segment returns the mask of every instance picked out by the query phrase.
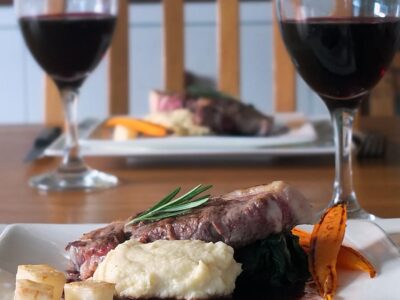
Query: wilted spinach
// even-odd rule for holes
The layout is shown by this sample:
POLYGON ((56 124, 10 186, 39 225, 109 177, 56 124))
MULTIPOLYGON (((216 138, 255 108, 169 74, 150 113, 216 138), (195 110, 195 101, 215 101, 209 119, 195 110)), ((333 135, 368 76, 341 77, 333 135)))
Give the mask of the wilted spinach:
POLYGON ((298 242, 298 238, 288 231, 278 234, 272 235, 265 239, 256 242, 250 245, 235 250, 235 257, 236 261, 242 263, 242 267, 243 271, 237 280, 237 285, 244 285, 252 287, 285 287, 292 286, 303 283, 309 279, 310 275, 308 270, 307 255, 300 246, 298 242))

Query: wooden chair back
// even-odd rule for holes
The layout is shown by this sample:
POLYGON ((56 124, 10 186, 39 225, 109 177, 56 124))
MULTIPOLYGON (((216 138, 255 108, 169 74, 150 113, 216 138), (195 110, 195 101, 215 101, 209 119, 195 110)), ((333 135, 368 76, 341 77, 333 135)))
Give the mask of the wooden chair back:
MULTIPOLYGON (((218 12, 217 18, 218 28, 218 88, 224 92, 236 96, 240 95, 239 44, 239 0, 217 0, 218 12)), ((108 56, 108 108, 110 114, 129 114, 129 47, 128 39, 129 23, 128 0, 120 0, 120 6, 116 31, 108 56)), ((185 89, 184 40, 184 0, 179 0, 162 0, 163 11, 163 88, 168 91, 180 92, 185 89)), ((57 89, 51 79, 46 76, 45 81, 45 123, 61 123, 63 119, 60 100, 57 89)), ((54 12, 64 10, 63 0, 54 0, 54 12)))
MULTIPOLYGON (((108 110, 109 114, 125 114, 129 113, 129 8, 129 0, 119 0, 119 9, 116 27, 112 44, 109 51, 108 56, 108 110)), ((44 91, 45 112, 44 116, 46 124, 62 124, 64 120, 62 108, 62 102, 57 88, 51 78, 45 75, 45 93, 44 91)), ((50 10, 55 13, 65 11, 65 0, 51 0, 50 10)))
MULTIPOLYGON (((273 32, 274 54, 273 64, 274 70, 274 98, 275 108, 277 112, 296 111, 296 73, 295 68, 284 45, 277 22, 276 13, 274 13, 273 32)), ((360 114, 367 114, 373 116, 392 116, 396 115, 396 96, 400 98, 400 53, 397 53, 391 67, 384 77, 371 92, 369 98, 368 103, 363 103, 363 108, 360 114)), ((352 0, 344 1, 340 1, 334 10, 342 16, 352 16, 352 0)))
MULTIPOLYGON (((217 10, 217 33, 218 89, 235 97, 240 95, 240 17, 239 0, 216 0, 217 10)), ((120 0, 120 6, 116 31, 108 57, 108 110, 110 114, 129 114, 129 9, 129 0, 120 0)), ((181 92, 185 89, 184 22, 184 0, 163 0, 163 88, 168 91, 181 92)), ((276 112, 290 112, 296 110, 296 72, 284 45, 279 30, 275 14, 274 12, 273 33, 273 45, 274 49, 273 64, 274 81, 273 86, 273 99, 276 112)), ((47 123, 61 123, 63 119, 61 111, 61 101, 57 101, 58 93, 52 81, 46 77, 45 106, 45 119, 47 123)), ((55 11, 63 9, 63 0, 53 0, 55 11)), ((392 114, 394 110, 385 105, 386 114, 392 114)), ((337 7, 338 10, 348 10, 349 6, 337 7)), ((380 106, 372 105, 379 112, 371 114, 379 114, 380 106)))
MULTIPOLYGON (((240 96, 240 17, 239 0, 216 0, 217 10, 217 39, 218 89, 223 92, 235 96, 240 96)), ((163 59, 164 71, 164 89, 171 91, 183 91, 185 87, 185 75, 184 38, 184 19, 183 0, 163 0, 163 5, 164 21, 163 25, 164 35, 163 59)), ((295 109, 295 95, 294 90, 283 98, 275 83, 275 99, 280 99, 279 103, 275 101, 275 108, 279 111, 290 111, 295 109)), ((286 61, 287 69, 292 72, 294 81, 294 70, 288 57, 280 58, 282 51, 276 48, 275 53, 279 55, 278 60, 286 61)), ((281 76, 288 76, 285 72, 281 73, 282 69, 275 68, 276 75, 281 76)), ((278 35, 274 36, 278 41, 278 35)))

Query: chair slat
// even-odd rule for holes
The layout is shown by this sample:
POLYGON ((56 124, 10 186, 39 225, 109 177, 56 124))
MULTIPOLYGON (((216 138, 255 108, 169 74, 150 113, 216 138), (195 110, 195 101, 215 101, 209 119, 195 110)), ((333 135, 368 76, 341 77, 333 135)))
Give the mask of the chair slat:
POLYGON ((45 107, 44 120, 45 124, 54 126, 57 125, 59 126, 63 124, 64 120, 63 110, 61 97, 57 88, 53 80, 47 75, 45 75, 44 82, 45 92, 44 90, 45 96, 44 94, 45 102, 45 107))
POLYGON ((185 80, 184 71, 184 19, 183 0, 163 0, 163 7, 163 64, 164 86, 165 91, 176 92, 184 91, 185 80))
MULTIPOLYGON (((120 0, 119 9, 118 21, 112 45, 109 52, 108 79, 109 88, 108 89, 108 110, 110 114, 125 114, 129 113, 129 45, 128 41, 129 37, 129 21, 128 0, 120 0)), ((57 88, 51 78, 45 75, 45 115, 44 119, 46 124, 62 124, 64 119, 62 111, 62 102, 57 88)), ((58 13, 63 12, 65 8, 65 0, 53 0, 49 6, 49 12, 58 13)))
POLYGON ((352 0, 349 0, 345 1, 337 1, 336 3, 334 15, 343 17, 346 16, 352 16, 353 10, 353 2, 352 0))
POLYGON ((277 112, 291 112, 296 110, 296 74, 295 69, 283 42, 279 29, 275 10, 274 9, 273 32, 273 41, 274 57, 273 61, 274 83, 274 87, 273 94, 275 110, 277 112))
POLYGON ((109 85, 108 90, 108 110, 110 115, 119 114, 129 114, 129 0, 120 0, 119 7, 118 18, 112 44, 109 51, 108 62, 108 81, 109 85))
POLYGON ((50 0, 52 1, 48 1, 47 8, 49 13, 60 13, 64 11, 65 9, 65 0, 50 0))
POLYGON ((400 66, 400 53, 396 53, 391 66, 384 76, 374 89, 371 91, 369 99, 369 115, 374 116, 392 116, 396 115, 396 96, 398 96, 399 90, 398 81, 400 66))
POLYGON ((218 47, 217 51, 218 55, 218 87, 221 91, 236 97, 240 96, 240 46, 239 27, 240 23, 239 16, 239 0, 218 0, 217 5, 217 17, 218 47))
MULTIPOLYGON (((59 125, 63 124, 64 117, 63 116, 62 104, 60 95, 58 90, 52 79, 48 75, 44 75, 44 102, 45 106, 44 113, 44 118, 45 124, 52 125, 59 125)), ((49 2, 48 7, 48 13, 62 13, 65 9, 65 0, 54 0, 49 2)))

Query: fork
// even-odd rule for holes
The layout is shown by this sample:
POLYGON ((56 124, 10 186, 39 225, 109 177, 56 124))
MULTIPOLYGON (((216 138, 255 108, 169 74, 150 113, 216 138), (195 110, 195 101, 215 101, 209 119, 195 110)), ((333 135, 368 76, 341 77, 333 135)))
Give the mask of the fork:
POLYGON ((375 134, 369 133, 362 136, 355 137, 359 140, 358 142, 359 146, 358 148, 357 157, 359 160, 372 159, 384 159, 386 152, 386 139, 384 135, 380 134, 375 134))

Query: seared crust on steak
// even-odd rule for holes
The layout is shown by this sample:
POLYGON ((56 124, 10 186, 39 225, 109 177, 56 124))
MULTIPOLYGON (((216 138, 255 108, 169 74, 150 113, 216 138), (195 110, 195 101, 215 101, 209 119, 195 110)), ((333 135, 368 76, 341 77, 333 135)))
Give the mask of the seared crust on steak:
MULTIPOLYGON (((189 214, 165 219, 153 223, 142 222, 129 226, 124 227, 125 222, 114 222, 107 226, 84 235, 80 240, 71 243, 66 247, 70 254, 72 271, 79 272, 79 279, 86 279, 92 276, 98 265, 107 253, 119 244, 130 238, 138 239, 141 243, 146 243, 161 239, 174 240, 201 240, 207 242, 215 242, 222 241, 234 248, 239 248, 269 236, 270 234, 279 233, 285 230, 289 230, 296 225, 312 222, 312 210, 310 205, 303 195, 283 182, 274 182, 268 185, 263 185, 235 191, 221 196, 211 197, 206 206, 194 209, 189 214)), ((128 221, 135 217, 130 217, 128 221)))

